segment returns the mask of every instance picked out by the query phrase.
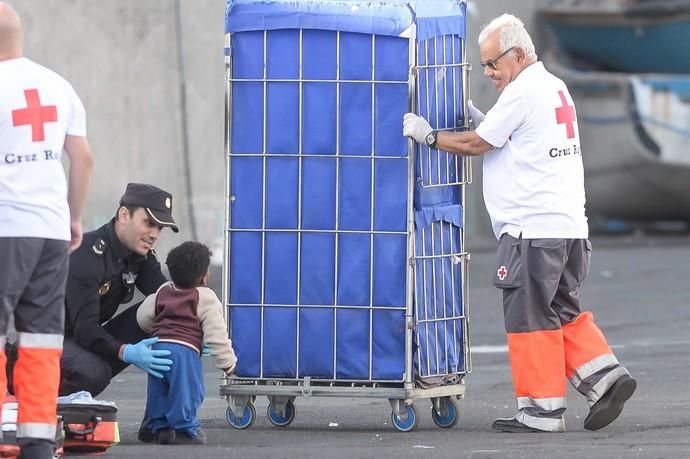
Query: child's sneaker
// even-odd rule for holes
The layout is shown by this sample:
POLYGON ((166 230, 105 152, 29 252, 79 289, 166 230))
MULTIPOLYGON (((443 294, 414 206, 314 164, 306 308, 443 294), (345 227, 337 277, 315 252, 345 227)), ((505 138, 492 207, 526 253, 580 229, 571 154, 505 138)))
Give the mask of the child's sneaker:
POLYGON ((138 440, 145 443, 153 443, 157 441, 154 434, 148 427, 148 418, 144 417, 140 425, 137 435, 138 440))
POLYGON ((175 444, 199 445, 203 445, 207 443, 207 438, 205 433, 200 427, 197 431, 197 435, 194 437, 189 436, 186 432, 179 431, 175 432, 176 437, 175 444))
POLYGON ((155 435, 155 439, 158 444, 174 444, 176 437, 174 429, 165 429, 158 431, 155 435))
POLYGON ((156 435, 157 444, 170 444, 193 445, 203 445, 207 443, 207 438, 205 432, 199 428, 195 437, 190 436, 189 434, 183 431, 176 431, 172 429, 166 429, 159 431, 156 435))

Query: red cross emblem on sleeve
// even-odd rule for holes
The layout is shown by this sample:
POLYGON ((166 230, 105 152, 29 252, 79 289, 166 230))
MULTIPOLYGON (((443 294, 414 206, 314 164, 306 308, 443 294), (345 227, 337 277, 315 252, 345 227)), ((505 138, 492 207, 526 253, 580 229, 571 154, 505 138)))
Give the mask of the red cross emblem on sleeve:
POLYGON ((505 266, 500 266, 500 267, 497 271, 497 275, 500 280, 504 280, 508 273, 508 272, 505 266))
POLYGON ((568 105, 565 95, 563 91, 558 91, 559 95, 562 105, 555 109, 557 124, 566 124, 566 130, 567 138, 570 139, 575 137, 574 124, 576 121, 574 105, 568 105))
POLYGON ((19 126, 30 125, 32 132, 32 141, 37 142, 45 140, 44 124, 50 122, 56 122, 58 118, 57 115, 57 107, 53 105, 49 106, 42 106, 40 100, 39 94, 37 89, 26 89, 24 92, 27 104, 25 108, 18 109, 12 111, 13 126, 19 126))

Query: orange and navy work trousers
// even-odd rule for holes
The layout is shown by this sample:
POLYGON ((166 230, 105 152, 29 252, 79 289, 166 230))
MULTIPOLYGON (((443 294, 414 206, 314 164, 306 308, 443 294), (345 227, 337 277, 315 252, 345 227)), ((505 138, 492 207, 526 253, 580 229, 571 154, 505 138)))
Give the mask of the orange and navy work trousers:
POLYGON ((590 406, 597 402, 616 380, 628 372, 617 360, 600 329, 596 326, 591 312, 582 312, 579 297, 579 288, 588 274, 591 255, 591 243, 585 239, 521 239, 505 234, 500 238, 497 253, 498 260, 494 284, 503 291, 504 318, 514 385, 518 408, 517 420, 528 426, 548 431, 558 431, 564 428, 563 414, 566 408, 567 380, 586 397, 590 406))
POLYGON ((64 328, 64 303, 65 287, 68 270, 68 241, 33 238, 0 238, 0 253, 4 254, 0 268, 0 370, 0 394, 3 398, 8 388, 5 368, 7 361, 4 350, 7 339, 9 319, 14 314, 17 342, 18 359, 14 368, 13 385, 18 404, 17 439, 21 447, 35 442, 53 442, 56 436, 58 387, 60 378, 60 359, 62 352, 64 328))

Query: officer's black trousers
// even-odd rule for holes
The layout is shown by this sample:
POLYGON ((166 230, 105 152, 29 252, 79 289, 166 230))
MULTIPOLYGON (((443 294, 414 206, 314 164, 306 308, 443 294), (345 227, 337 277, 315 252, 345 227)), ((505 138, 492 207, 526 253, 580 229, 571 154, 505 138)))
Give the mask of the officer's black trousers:
MULTIPOLYGON (((61 379, 59 391, 60 396, 66 395, 84 390, 90 392, 94 398, 107 387, 112 378, 129 365, 117 358, 104 358, 82 347, 71 337, 66 337, 64 341, 63 355, 61 362, 61 379)), ((136 312, 141 302, 128 308, 113 318, 104 325, 104 329, 111 335, 124 343, 135 343, 149 336, 140 329, 136 320, 136 312)))

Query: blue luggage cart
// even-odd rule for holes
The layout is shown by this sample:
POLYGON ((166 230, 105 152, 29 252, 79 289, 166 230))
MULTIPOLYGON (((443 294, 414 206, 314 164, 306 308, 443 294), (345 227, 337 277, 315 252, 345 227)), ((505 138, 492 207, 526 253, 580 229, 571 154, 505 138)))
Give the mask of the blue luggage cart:
POLYGON ((400 431, 416 428, 415 399, 432 399, 432 420, 440 427, 453 427, 459 415, 455 401, 465 395, 465 377, 471 370, 468 329, 467 268, 469 256, 464 247, 464 186, 472 181, 468 160, 415 143, 402 136, 402 118, 408 110, 421 114, 437 129, 464 130, 469 70, 465 60, 466 2, 462 0, 387 1, 261 0, 230 0, 226 12, 226 226, 223 290, 229 321, 229 331, 239 360, 235 376, 224 380, 219 392, 228 400, 227 421, 239 430, 251 426, 257 416, 253 405, 256 395, 269 397, 268 418, 275 426, 288 426, 295 417, 297 396, 372 397, 390 399, 392 423, 400 431))

